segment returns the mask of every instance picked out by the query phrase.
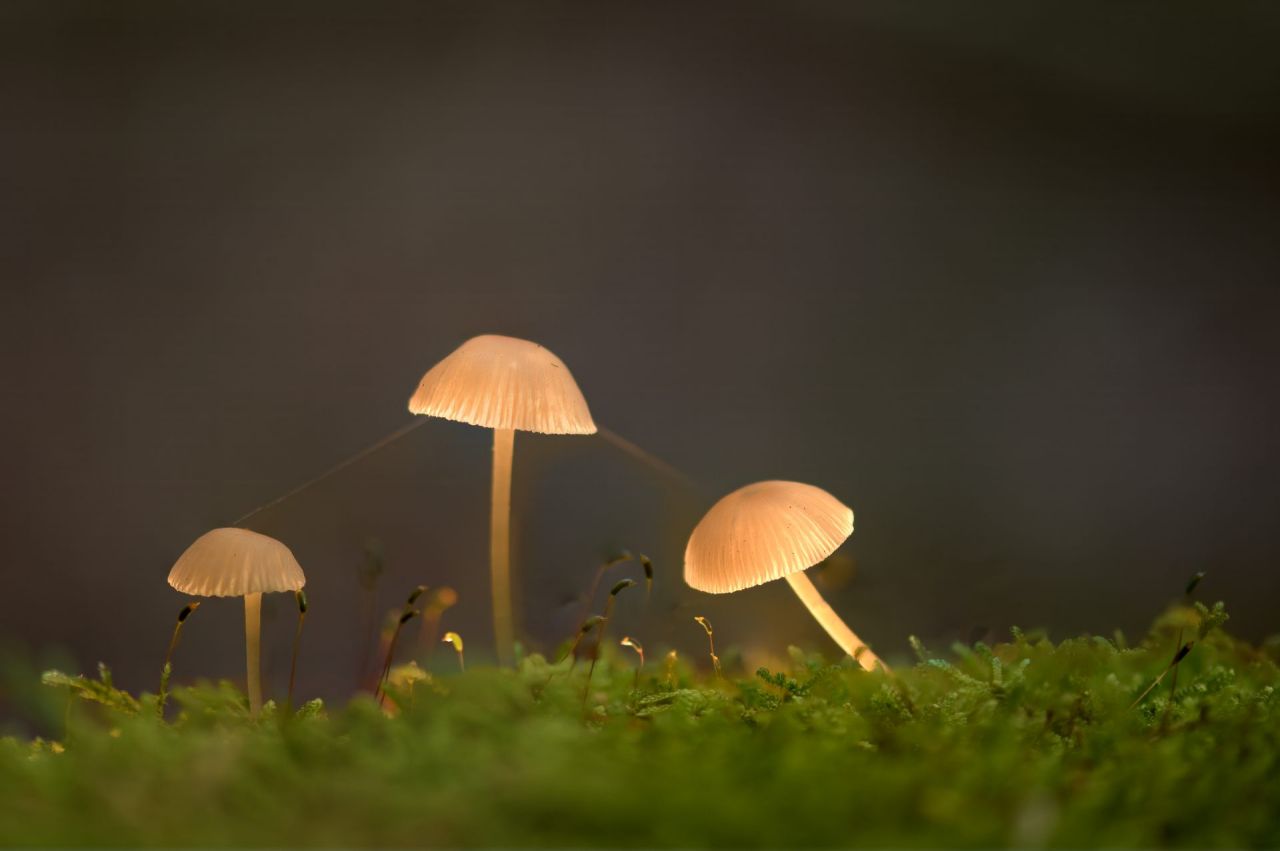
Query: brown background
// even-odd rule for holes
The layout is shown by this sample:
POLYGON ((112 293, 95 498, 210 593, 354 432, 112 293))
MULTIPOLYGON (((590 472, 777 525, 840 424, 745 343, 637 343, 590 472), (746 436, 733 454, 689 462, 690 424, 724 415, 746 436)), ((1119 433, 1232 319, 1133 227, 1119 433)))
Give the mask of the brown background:
MULTIPOLYGON (((592 439, 519 438, 517 449, 518 546, 526 632, 543 647, 573 629, 573 597, 610 546, 650 551, 663 573, 649 610, 625 600, 620 627, 654 643, 700 647, 694 612, 711 616, 726 643, 776 655, 790 642, 825 645, 781 587, 714 601, 679 591, 681 541, 710 498, 756 478, 790 477, 825 486, 857 510, 853 580, 828 579, 833 602, 882 653, 903 655, 910 632, 940 642, 1041 624, 1060 637, 1082 630, 1139 632, 1195 569, 1209 571, 1204 594, 1229 601, 1235 630, 1256 638, 1277 629, 1277 379, 1280 252, 1280 18, 1273 4, 1156 4, 542 3, 72 3, 0 2, 0 436, 2 440, 0 637, 24 647, 64 647, 81 667, 106 659, 129 687, 151 686, 180 599, 163 580, 184 545, 407 422, 405 401, 422 372, 470 334, 493 331, 540 340, 571 366, 598 419, 690 475, 687 489, 592 439)), ((389 560, 377 607, 390 607, 412 584, 452 582, 464 595, 452 622, 484 656, 487 441, 477 429, 432 422, 401 443, 257 520, 299 553, 313 598, 302 690, 341 695, 360 663, 358 567, 365 537, 381 537, 389 560)), ((183 641, 181 675, 235 676, 242 665, 238 608, 228 602, 203 608, 183 641)), ((277 690, 291 626, 286 599, 268 607, 268 669, 277 690)))

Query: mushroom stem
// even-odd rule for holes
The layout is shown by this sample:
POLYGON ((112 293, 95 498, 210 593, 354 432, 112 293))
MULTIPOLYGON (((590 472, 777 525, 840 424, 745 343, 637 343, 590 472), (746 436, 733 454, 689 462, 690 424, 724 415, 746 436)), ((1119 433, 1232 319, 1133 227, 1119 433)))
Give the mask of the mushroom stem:
POLYGON ((261 591, 244 595, 245 613, 246 658, 247 689, 251 716, 257 716, 262 706, 262 696, 260 674, 260 647, 261 591))
POLYGON ((815 619, 844 652, 851 656, 867 671, 873 671, 878 665, 888 672, 889 668, 847 625, 826 602, 804 571, 796 571, 785 576, 787 582, 815 619))
POLYGON ((496 652, 499 665, 510 665, 514 640, 513 636, 509 552, 509 534, 511 479, 514 444, 514 429, 495 428, 494 432, 491 507, 491 537, 490 541, 491 585, 496 652))

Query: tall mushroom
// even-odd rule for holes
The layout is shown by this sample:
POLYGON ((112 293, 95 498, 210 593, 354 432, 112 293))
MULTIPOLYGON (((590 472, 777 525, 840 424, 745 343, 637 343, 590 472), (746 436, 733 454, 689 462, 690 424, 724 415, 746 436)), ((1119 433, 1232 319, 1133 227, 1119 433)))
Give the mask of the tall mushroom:
POLYGON ((191 544, 174 565, 168 577, 168 584, 184 594, 205 597, 243 596, 245 611, 246 661, 247 687, 251 714, 257 715, 262 705, 260 670, 260 626, 262 593, 299 591, 305 584, 304 573, 289 548, 274 538, 240 528, 218 528, 204 534, 191 544))
POLYGON ((868 670, 885 665, 824 600, 804 571, 828 557, 853 533, 853 511, 825 491, 807 484, 783 481, 763 481, 740 488, 719 500, 696 526, 689 539, 685 552, 684 579, 691 588, 710 593, 730 593, 783 577, 825 631, 846 652, 868 670))
POLYGON ((556 355, 534 342, 498 335, 482 335, 468 340, 427 372, 409 402, 411 413, 438 417, 494 429, 491 501, 490 546, 491 585, 496 652, 501 665, 510 663, 513 641, 509 551, 510 492, 515 430, 552 434, 592 434, 597 431, 586 402, 567 367, 556 355))

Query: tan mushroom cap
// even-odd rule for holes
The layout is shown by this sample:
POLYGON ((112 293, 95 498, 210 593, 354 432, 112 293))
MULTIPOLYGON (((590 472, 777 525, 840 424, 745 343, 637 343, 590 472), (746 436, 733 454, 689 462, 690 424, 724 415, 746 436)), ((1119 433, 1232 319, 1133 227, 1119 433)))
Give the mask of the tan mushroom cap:
POLYGON ((768 582, 811 567, 832 554, 853 532, 853 511, 827 492, 807 484, 785 481, 764 481, 742 487, 722 498, 710 509, 691 534, 685 551, 684 578, 689 587, 709 593, 728 593, 768 582))
POLYGON ((594 434, 596 429, 586 402, 571 373, 561 360, 549 350, 533 342, 499 335, 481 335, 468 340, 429 370, 422 379, 408 406, 412 413, 439 417, 493 429, 511 429, 549 434, 594 434))
POLYGON ((276 539, 241 528, 218 528, 204 534, 191 544, 174 565, 168 577, 169 584, 182 593, 203 597, 240 596, 255 593, 296 591, 305 585, 304 573, 289 548, 276 539))

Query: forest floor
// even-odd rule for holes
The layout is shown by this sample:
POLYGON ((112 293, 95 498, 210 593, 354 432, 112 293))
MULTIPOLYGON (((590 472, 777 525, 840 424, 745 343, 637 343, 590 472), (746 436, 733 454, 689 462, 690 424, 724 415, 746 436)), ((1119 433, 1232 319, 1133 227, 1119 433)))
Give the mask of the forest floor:
POLYGON ((1175 606, 1133 647, 1121 637, 1083 636, 1058 643, 1014 629, 1006 643, 954 647, 937 656, 913 640, 919 663, 888 674, 793 651, 787 671, 697 672, 683 659, 653 658, 637 676, 634 653, 607 647, 588 684, 588 664, 526 656, 513 670, 479 669, 444 677, 401 668, 382 705, 366 694, 336 709, 311 701, 290 714, 269 703, 259 718, 250 718, 243 695, 227 682, 174 689, 162 714, 155 694, 136 697, 114 689, 105 669, 95 678, 46 672, 44 685, 67 704, 65 726, 58 740, 0 738, 0 844, 8 846, 280 846, 807 847, 817 846, 1038 847, 1280 847, 1280 677, 1276 642, 1254 647, 1226 634, 1220 606, 1175 606))

